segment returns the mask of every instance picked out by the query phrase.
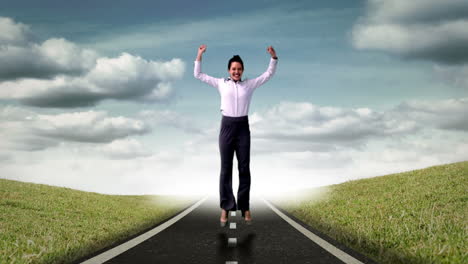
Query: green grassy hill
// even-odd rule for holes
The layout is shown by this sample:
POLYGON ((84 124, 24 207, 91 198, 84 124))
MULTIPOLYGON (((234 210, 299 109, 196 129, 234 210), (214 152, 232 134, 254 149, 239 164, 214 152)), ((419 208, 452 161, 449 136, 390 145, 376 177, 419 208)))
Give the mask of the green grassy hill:
POLYGON ((303 195, 281 200, 272 200, 278 205, 304 222, 337 240, 381 263, 468 263, 468 161, 383 176, 346 182, 346 183, 305 191, 303 195))
POLYGON ((166 219, 197 200, 195 199, 165 196, 128 196, 106 195, 38 184, 34 184, 0 179, 0 263, 68 263, 113 244, 150 227, 166 219))

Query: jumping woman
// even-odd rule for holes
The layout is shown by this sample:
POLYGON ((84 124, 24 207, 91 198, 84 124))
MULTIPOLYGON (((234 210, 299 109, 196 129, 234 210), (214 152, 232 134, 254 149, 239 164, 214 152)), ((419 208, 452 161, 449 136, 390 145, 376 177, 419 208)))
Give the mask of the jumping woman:
POLYGON ((219 145, 221 161, 220 184, 220 205, 221 209, 220 226, 225 227, 228 219, 229 211, 241 210, 242 214, 247 224, 251 223, 251 215, 249 206, 251 177, 249 165, 250 161, 250 132, 248 118, 248 113, 249 107, 254 90, 270 79, 275 73, 278 58, 273 47, 269 46, 267 50, 271 57, 268 68, 263 74, 256 78, 252 79, 242 79, 244 68, 243 62, 238 55, 233 56, 228 63, 228 68, 229 78, 215 78, 201 72, 201 66, 202 54, 206 51, 207 45, 201 45, 198 50, 198 54, 194 64, 194 77, 216 88, 220 94, 221 98, 221 109, 222 117, 219 138, 219 145), (238 163, 239 177, 239 184, 237 196, 237 205, 232 188, 232 170, 234 153, 236 153, 238 163))

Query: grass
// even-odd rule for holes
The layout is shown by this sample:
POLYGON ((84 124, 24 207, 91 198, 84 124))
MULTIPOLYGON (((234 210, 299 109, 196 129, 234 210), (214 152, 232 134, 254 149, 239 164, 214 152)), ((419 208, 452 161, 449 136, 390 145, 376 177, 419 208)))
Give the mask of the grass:
POLYGON ((195 201, 195 199, 166 196, 128 196, 108 195, 79 191, 65 188, 0 179, 0 263, 68 263, 90 254, 138 233, 150 227, 175 214, 195 201))
POLYGON ((467 208, 468 194, 468 161, 401 173, 353 181, 307 191, 304 195, 281 200, 272 200, 279 206, 304 222, 336 240, 381 263, 468 263, 468 212, 467 208))

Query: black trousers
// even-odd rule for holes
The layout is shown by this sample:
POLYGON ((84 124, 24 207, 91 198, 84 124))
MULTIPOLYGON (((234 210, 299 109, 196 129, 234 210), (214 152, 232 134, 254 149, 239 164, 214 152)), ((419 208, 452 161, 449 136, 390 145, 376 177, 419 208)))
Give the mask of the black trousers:
POLYGON ((232 117, 222 116, 219 138, 219 145, 221 160, 220 185, 220 207, 228 211, 232 211, 241 210, 243 217, 246 210, 249 210, 250 190, 251 179, 250 170, 250 131, 249 127, 248 116, 236 117, 232 117), (234 154, 235 152, 238 163, 239 177, 239 185, 237 195, 237 204, 233 193, 232 184, 232 180, 233 160, 234 154))

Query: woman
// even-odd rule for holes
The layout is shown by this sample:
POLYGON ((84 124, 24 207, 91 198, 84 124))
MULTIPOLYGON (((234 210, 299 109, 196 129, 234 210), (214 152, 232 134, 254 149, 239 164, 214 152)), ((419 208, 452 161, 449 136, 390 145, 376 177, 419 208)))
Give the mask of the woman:
POLYGON ((222 210, 220 219, 220 223, 222 227, 226 226, 229 211, 241 210, 243 216, 247 224, 251 223, 251 215, 249 207, 251 178, 249 165, 250 161, 250 133, 248 119, 248 111, 253 92, 258 87, 270 79, 276 71, 277 57, 274 48, 270 46, 266 49, 271 56, 271 59, 267 71, 258 77, 253 79, 242 79, 244 68, 243 62, 238 55, 232 57, 228 63, 228 68, 229 78, 215 78, 201 72, 201 66, 202 54, 206 51, 207 45, 201 45, 198 50, 198 54, 194 64, 194 77, 216 88, 219 92, 221 96, 221 110, 222 116, 219 140, 219 144, 221 160, 220 185, 220 206, 222 210), (234 152, 238 160, 239 180, 239 185, 237 197, 237 205, 232 188, 232 169, 234 152))

